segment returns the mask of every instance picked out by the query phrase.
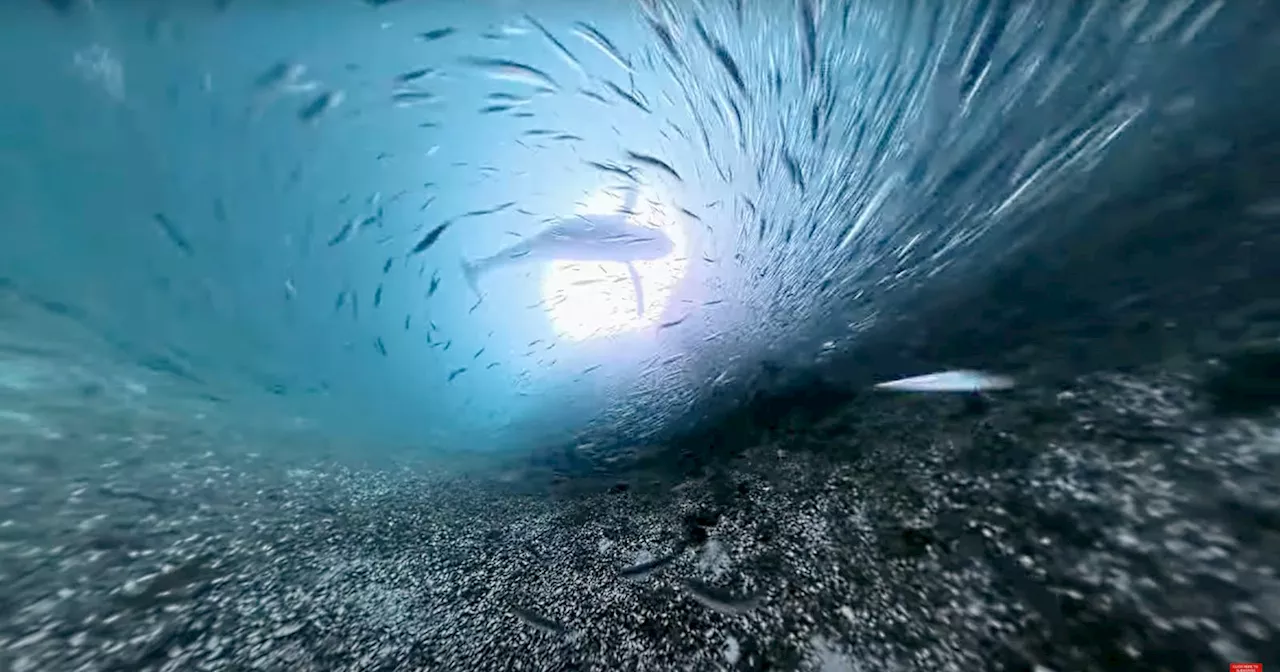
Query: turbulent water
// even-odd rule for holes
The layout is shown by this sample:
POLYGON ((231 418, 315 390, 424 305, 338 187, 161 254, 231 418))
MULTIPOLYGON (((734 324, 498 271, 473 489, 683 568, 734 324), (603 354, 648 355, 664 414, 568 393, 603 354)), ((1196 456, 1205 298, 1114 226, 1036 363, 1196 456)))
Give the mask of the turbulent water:
POLYGON ((75 670, 1208 670, 1277 660, 1280 436, 1280 232, 1280 8, 1264 2, 651 0, 586 3, 222 0, 190 3, 48 0, 0 7, 0 457, 0 669, 24 672, 75 670), (931 381, 993 382, 985 392, 909 393, 875 383, 957 369, 931 381))

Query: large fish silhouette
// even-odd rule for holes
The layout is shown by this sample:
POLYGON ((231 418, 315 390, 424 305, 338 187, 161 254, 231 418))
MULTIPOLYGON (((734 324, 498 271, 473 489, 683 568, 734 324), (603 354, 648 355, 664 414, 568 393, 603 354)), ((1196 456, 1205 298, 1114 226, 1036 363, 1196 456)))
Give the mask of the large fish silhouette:
POLYGON ((583 215, 561 220, 532 237, 510 246, 491 256, 473 261, 462 260, 462 269, 466 280, 476 294, 481 297, 480 279, 494 269, 526 262, 556 261, 617 262, 626 264, 634 286, 638 316, 644 314, 644 300, 641 278, 633 262, 662 259, 674 251, 673 241, 661 230, 632 223, 630 219, 637 197, 635 190, 628 190, 622 208, 614 213, 583 215))

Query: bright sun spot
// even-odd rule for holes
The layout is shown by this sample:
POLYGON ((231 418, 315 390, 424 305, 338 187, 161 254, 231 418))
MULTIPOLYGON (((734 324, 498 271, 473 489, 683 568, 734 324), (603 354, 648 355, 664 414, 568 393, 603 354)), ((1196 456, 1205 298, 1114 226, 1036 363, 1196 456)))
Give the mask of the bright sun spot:
MULTIPOLYGON (((648 200, 646 192, 640 191, 631 221, 636 224, 663 230, 673 242, 673 252, 663 259, 633 262, 641 280, 644 297, 644 315, 637 315, 635 293, 631 277, 625 264, 614 262, 583 262, 553 261, 544 275, 541 290, 552 324, 561 336, 576 340, 601 337, 641 328, 656 322, 664 310, 677 283, 685 274, 687 240, 679 220, 665 215, 648 200)), ((577 213, 581 215, 614 213, 622 207, 624 195, 601 190, 582 204, 577 213)))

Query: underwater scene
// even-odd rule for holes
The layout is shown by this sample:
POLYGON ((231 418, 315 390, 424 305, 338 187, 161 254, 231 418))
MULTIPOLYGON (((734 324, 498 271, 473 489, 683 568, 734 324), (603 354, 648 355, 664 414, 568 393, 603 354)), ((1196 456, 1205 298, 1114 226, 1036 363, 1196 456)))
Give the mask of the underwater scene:
POLYGON ((1280 2, 1245 0, 14 0, 0 4, 0 645, 0 672, 368 671, 1224 671, 1280 665, 1280 2))

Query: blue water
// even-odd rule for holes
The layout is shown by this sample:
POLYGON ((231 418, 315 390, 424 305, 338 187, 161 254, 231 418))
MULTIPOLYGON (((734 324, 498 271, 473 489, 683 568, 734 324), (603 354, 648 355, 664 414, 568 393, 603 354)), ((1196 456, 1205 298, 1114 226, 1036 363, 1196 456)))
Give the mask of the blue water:
POLYGON ((1077 214, 1128 187, 1167 156, 1219 152, 1235 111, 1261 86, 1263 68, 1245 57, 1259 44, 1246 10, 1222 3, 1027 3, 813 2, 811 54, 802 2, 538 4, 533 15, 572 56, 563 56, 513 2, 394 2, 377 7, 354 1, 193 3, 95 2, 62 15, 35 1, 1 8, 0 275, 5 278, 4 375, 17 422, 58 432, 59 419, 84 408, 120 407, 194 423, 315 433, 357 454, 517 449, 603 430, 638 442, 698 420, 708 407, 751 386, 760 361, 832 368, 869 333, 990 269, 1028 241, 1065 233, 1077 214), (577 275, 548 263, 509 269, 488 279, 482 303, 463 283, 459 265, 617 196, 628 180, 587 162, 633 170, 649 223, 681 237, 677 258, 645 270, 651 302, 642 321, 626 314, 632 298, 621 266, 577 275), (506 59, 545 72, 555 88, 494 79, 473 58, 506 59), (412 87, 433 97, 408 107, 394 104, 397 75, 431 67, 412 87), (631 72, 574 30, 578 21, 608 37, 631 72), (568 337, 557 313, 591 321, 605 335, 568 337), (341 93, 341 103, 307 122, 299 114, 320 95, 341 93), (408 251, 428 230, 453 221, 436 244, 417 256, 408 251), (264 73, 289 63, 306 67, 296 80, 264 82, 264 73), (628 159, 627 151, 659 158, 681 178, 628 159), (372 216, 377 220, 332 246, 345 224, 372 216), (427 42, 418 34, 447 28, 455 32, 427 42), (673 52, 652 26, 671 32, 673 52), (510 204, 495 214, 463 215, 510 204))

